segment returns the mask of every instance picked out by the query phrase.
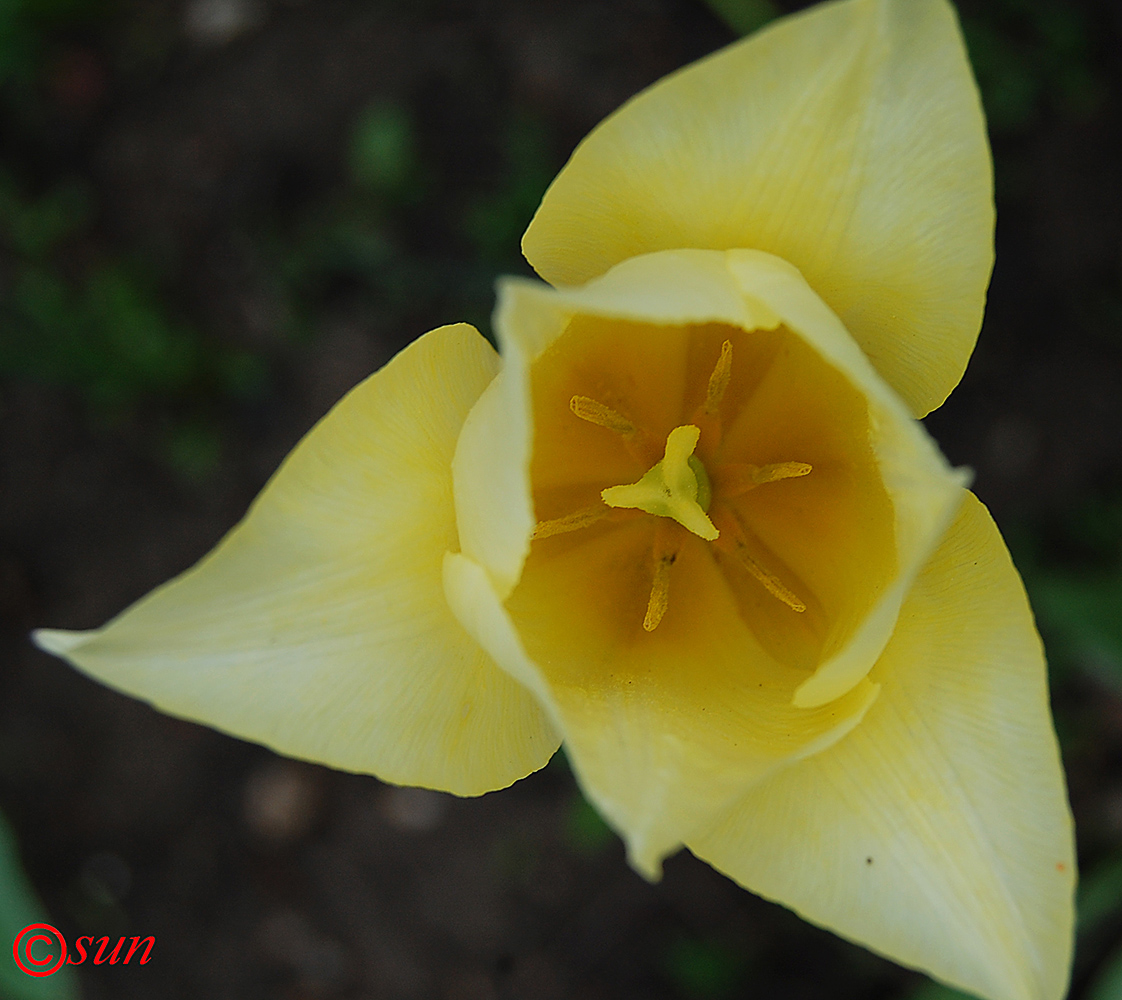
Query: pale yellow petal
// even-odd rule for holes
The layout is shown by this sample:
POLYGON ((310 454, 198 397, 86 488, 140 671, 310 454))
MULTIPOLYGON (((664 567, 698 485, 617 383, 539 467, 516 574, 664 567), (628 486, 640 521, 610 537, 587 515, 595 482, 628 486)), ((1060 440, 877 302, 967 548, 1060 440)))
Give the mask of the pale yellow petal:
POLYGON ((917 417, 939 405, 959 381, 977 336, 993 257, 992 171, 982 112, 954 14, 946 0, 849 0, 819 5, 782 21, 661 81, 626 104, 587 136, 549 189, 523 240, 524 253, 541 275, 553 284, 580 285, 629 257, 671 248, 761 249, 793 263, 849 329, 883 377, 901 394, 917 417))
POLYGON ((532 695, 496 665, 456 622, 443 598, 442 563, 446 550, 456 547, 450 460, 465 415, 496 374, 498 358, 476 330, 461 324, 428 333, 346 396, 292 452, 243 520, 203 562, 145 598, 101 629, 87 633, 39 632, 39 644, 107 683, 170 712, 268 745, 282 752, 393 781, 473 795, 504 786, 545 764, 559 741, 532 695))
MULTIPOLYGON (((527 470, 532 439, 532 428, 525 385, 508 377, 507 370, 499 372, 467 416, 456 447, 452 465, 458 542, 464 553, 488 570, 496 586, 504 595, 516 584, 536 521, 529 495, 527 470)), ((506 369, 510 364, 512 350, 506 352, 506 369)))
MULTIPOLYGON (((584 560, 555 561, 550 573, 519 586, 504 607, 484 570, 460 553, 446 557, 445 580, 449 602, 464 625, 513 676, 537 693, 564 739, 567 753, 586 795, 626 840, 630 862, 648 878, 658 878, 662 859, 736 800, 741 791, 785 761, 827 747, 857 725, 877 696, 878 686, 865 680, 831 705, 810 711, 793 707, 780 671, 743 626, 734 632, 724 625, 735 616, 726 587, 700 546, 681 553, 674 570, 690 580, 689 592, 674 596, 675 618, 659 624, 657 644, 647 635, 632 643, 610 634, 595 605, 602 599, 584 574, 584 560), (566 636, 558 634, 563 622, 527 615, 524 610, 542 601, 562 602, 572 611, 566 636), (753 673, 744 668, 754 659, 767 667, 753 673), (556 648, 565 661, 550 656, 556 648)), ((604 542, 602 556, 606 566, 630 540, 616 535, 604 542)))
POLYGON ((694 852, 750 889, 791 907, 803 916, 901 962, 989 1000, 1060 1000, 1067 987, 1072 943, 1074 868, 1072 825, 1049 708, 1043 655, 1023 589, 996 527, 982 505, 970 494, 947 537, 919 577, 901 613, 895 634, 870 677, 882 685, 881 695, 855 730, 836 745, 769 778, 749 792, 715 829, 688 842, 694 852))

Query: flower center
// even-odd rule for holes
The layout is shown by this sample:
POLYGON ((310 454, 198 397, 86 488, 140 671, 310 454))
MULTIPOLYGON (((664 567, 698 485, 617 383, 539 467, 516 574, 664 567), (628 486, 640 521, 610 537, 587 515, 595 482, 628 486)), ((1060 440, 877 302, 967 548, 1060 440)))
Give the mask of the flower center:
POLYGON ((709 478, 701 462, 693 453, 700 436, 700 427, 685 424, 672 430, 668 436, 663 459, 657 462, 637 483, 606 488, 601 493, 602 501, 610 507, 639 509, 654 515, 671 518, 705 541, 713 541, 720 535, 707 514, 711 500, 711 488, 709 478))
MULTIPOLYGON (((669 431, 661 458, 635 483, 607 487, 600 492, 602 503, 536 525, 532 538, 541 539, 585 528, 611 515, 613 509, 634 509, 663 519, 654 534, 652 583, 643 626, 648 633, 656 628, 668 610, 671 569, 686 538, 673 522, 735 560, 768 593, 796 613, 806 612, 806 604, 749 553, 750 544, 744 524, 730 501, 762 485, 809 474, 813 468, 804 462, 781 462, 763 466, 717 460, 712 478, 695 451, 704 433, 711 446, 706 454, 713 455, 722 433, 720 406, 732 374, 732 343, 725 341, 707 383, 705 399, 690 421, 669 431)), ((658 440, 627 416, 587 396, 574 395, 568 406, 575 417, 619 434, 633 456, 652 456, 658 440)))

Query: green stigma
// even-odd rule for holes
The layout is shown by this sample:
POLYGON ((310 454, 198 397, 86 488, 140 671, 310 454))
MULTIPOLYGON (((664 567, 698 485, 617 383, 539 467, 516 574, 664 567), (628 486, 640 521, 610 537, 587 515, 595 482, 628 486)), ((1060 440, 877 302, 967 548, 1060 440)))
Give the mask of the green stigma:
POLYGON ((602 501, 610 507, 636 508, 657 516, 671 517, 694 534, 708 541, 714 541, 720 534, 706 514, 712 497, 710 480, 702 463, 693 453, 700 436, 700 429, 693 425, 683 425, 672 430, 668 436, 663 458, 636 483, 607 488, 601 492, 602 501))

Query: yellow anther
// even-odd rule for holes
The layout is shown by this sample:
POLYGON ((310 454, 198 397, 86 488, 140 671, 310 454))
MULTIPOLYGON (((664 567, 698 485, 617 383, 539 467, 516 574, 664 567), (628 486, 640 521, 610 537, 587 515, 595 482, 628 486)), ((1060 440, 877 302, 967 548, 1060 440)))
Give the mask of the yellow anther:
POLYGON ((605 517, 609 512, 602 506, 583 509, 558 518, 538 522, 531 535, 532 539, 540 539, 574 531, 589 526, 605 517))
POLYGON ((655 515, 672 518, 698 536, 708 541, 714 541, 720 534, 698 500, 708 500, 709 486, 704 468, 698 459, 691 460, 700 435, 700 429, 692 425, 683 425, 672 430, 668 436, 663 459, 657 463, 637 483, 607 488, 600 493, 604 503, 611 507, 636 508, 655 515))
POLYGON ((807 610, 806 605, 774 575, 766 570, 750 556, 742 544, 737 544, 735 551, 736 555, 743 566, 771 595, 785 604, 794 611, 801 613, 807 610))
POLYGON ((676 559, 676 555, 670 554, 656 559, 652 585, 645 616, 643 622, 643 628, 648 632, 653 632, 663 618, 668 608, 670 569, 676 559))
POLYGON ((603 404, 586 396, 574 395, 570 400, 570 409, 578 417, 586 421, 608 429, 629 438, 636 435, 638 429, 627 418, 603 404))
POLYGON ((719 510, 719 517, 722 527, 721 539, 718 543, 719 550, 734 557, 754 579, 758 582, 774 597, 796 612, 801 613, 807 610, 806 604, 793 592, 781 582, 777 576, 767 570, 751 556, 748 550, 748 539, 740 522, 729 506, 722 506, 719 510))
POLYGON ((812 471, 812 467, 809 463, 795 462, 783 462, 765 465, 761 467, 753 467, 753 479, 756 485, 761 485, 785 479, 802 477, 807 475, 812 471))
POLYGON ((732 343, 727 340, 722 343, 720 355, 709 378, 704 409, 707 414, 716 414, 731 377, 731 365, 732 343))
POLYGON ((801 477, 809 474, 813 470, 809 463, 795 462, 783 462, 763 466, 729 463, 719 469, 717 488, 721 498, 727 499, 741 495, 759 486, 785 479, 801 477))

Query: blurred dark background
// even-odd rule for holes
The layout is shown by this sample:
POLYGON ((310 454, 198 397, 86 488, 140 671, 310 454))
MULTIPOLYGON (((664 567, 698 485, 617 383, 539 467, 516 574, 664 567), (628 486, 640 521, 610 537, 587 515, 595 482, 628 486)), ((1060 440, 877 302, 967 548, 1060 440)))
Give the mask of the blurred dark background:
MULTIPOLYGON (((589 128, 637 90, 796 3, 714 0, 0 0, 0 806, 14 836, 0 836, 0 924, 45 915, 67 934, 155 934, 158 945, 148 966, 81 966, 79 981, 0 974, 0 997, 380 999, 849 998, 931 1000, 954 995, 744 892, 683 852, 652 887, 627 868, 619 843, 582 800, 562 757, 505 793, 464 801, 289 761, 117 696, 28 645, 31 627, 94 627, 207 551, 236 520, 287 450, 343 392, 424 330, 464 318, 487 330, 495 275, 527 272, 517 242, 549 180, 589 128)), ((1110 0, 963 0, 960 9, 989 118, 997 169, 998 257, 985 326, 965 381, 927 424, 953 462, 976 469, 975 490, 995 513, 1026 579, 1045 636, 1084 873, 1075 999, 1122 998, 1122 158, 1122 8, 1110 0)))

